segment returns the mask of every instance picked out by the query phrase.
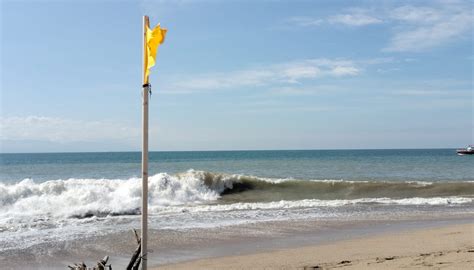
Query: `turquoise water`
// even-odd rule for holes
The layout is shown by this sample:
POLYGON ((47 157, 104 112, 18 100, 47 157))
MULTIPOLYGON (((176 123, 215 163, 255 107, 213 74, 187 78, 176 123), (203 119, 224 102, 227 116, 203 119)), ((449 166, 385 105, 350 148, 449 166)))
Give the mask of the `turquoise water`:
MULTIPOLYGON (((474 216, 474 156, 457 156, 454 149, 422 149, 416 150, 362 150, 258 151, 150 152, 149 193, 149 229, 178 231, 189 230, 197 231, 211 228, 217 230, 221 227, 246 225, 250 223, 308 221, 351 222, 369 220, 397 220, 451 216, 470 217, 474 216)), ((0 251, 16 252, 22 250, 37 250, 51 243, 63 243, 96 235, 129 233, 130 228, 140 228, 141 183, 140 174, 141 154, 137 152, 118 153, 72 153, 0 154, 0 251)))
MULTIPOLYGON (((191 152, 151 152, 149 170, 151 175, 163 172, 172 173, 184 172, 190 169, 221 173, 249 175, 272 178, 317 179, 367 180, 394 181, 465 181, 474 179, 474 156, 456 156, 454 149, 421 149, 419 150, 322 150, 288 151, 213 151, 191 152)), ((141 153, 137 152, 116 152, 112 153, 49 153, 27 154, 0 154, 0 182, 15 182, 28 178, 40 181, 75 178, 92 178, 125 179, 140 176, 141 153)))

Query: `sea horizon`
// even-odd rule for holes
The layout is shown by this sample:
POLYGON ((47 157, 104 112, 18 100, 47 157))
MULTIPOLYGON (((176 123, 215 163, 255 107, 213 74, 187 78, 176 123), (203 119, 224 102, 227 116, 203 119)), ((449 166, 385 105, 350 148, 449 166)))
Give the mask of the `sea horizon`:
MULTIPOLYGON (((343 151, 348 150, 352 151, 363 150, 455 150, 466 146, 452 147, 417 147, 413 148, 409 147, 396 148, 398 147, 390 148, 329 148, 299 149, 295 148, 295 149, 290 148, 286 149, 220 149, 214 150, 210 149, 202 150, 149 150, 149 153, 164 152, 162 153, 173 152, 247 152, 278 151, 343 151)), ((112 150, 110 151, 59 151, 27 152, 0 152, 0 156, 2 154, 51 154, 74 153, 134 153, 143 152, 140 150, 112 150)))

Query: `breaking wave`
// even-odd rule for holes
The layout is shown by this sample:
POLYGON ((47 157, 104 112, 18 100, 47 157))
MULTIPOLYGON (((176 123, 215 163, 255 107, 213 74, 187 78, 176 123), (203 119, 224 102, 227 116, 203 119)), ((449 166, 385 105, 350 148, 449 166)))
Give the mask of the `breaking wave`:
MULTIPOLYGON (((442 205, 474 203, 474 182, 386 182, 364 181, 273 179, 190 170, 186 172, 173 175, 161 173, 149 177, 149 205, 152 213, 169 212, 177 212, 222 211, 256 209, 281 209, 315 207, 335 207, 358 204, 403 205, 442 205)), ((0 184, 0 218, 11 216, 23 216, 74 217, 79 218, 95 216, 124 215, 138 214, 141 201, 141 179, 136 178, 128 179, 79 179, 53 180, 37 183, 29 178, 14 184, 0 184)))

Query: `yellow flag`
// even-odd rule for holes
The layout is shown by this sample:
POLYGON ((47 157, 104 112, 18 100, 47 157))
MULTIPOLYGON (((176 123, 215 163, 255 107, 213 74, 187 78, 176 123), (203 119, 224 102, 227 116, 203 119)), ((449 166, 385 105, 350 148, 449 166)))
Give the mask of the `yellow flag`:
POLYGON ((144 67, 145 71, 144 84, 148 83, 149 69, 155 65, 157 51, 160 44, 163 44, 167 30, 161 28, 159 23, 152 31, 147 25, 146 30, 146 43, 145 45, 146 49, 146 53, 144 67))

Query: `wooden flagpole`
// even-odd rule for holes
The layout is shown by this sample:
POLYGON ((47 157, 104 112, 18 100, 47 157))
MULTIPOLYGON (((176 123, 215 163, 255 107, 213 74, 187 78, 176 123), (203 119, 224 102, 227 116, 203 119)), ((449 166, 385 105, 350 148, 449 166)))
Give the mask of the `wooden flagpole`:
POLYGON ((142 201, 141 234, 141 251, 142 269, 147 270, 147 243, 148 221, 148 116, 149 88, 148 76, 146 76, 147 60, 147 48, 146 31, 149 26, 149 20, 148 16, 143 16, 143 88, 142 97, 143 101, 142 118, 142 124, 143 128, 142 135, 142 201))

